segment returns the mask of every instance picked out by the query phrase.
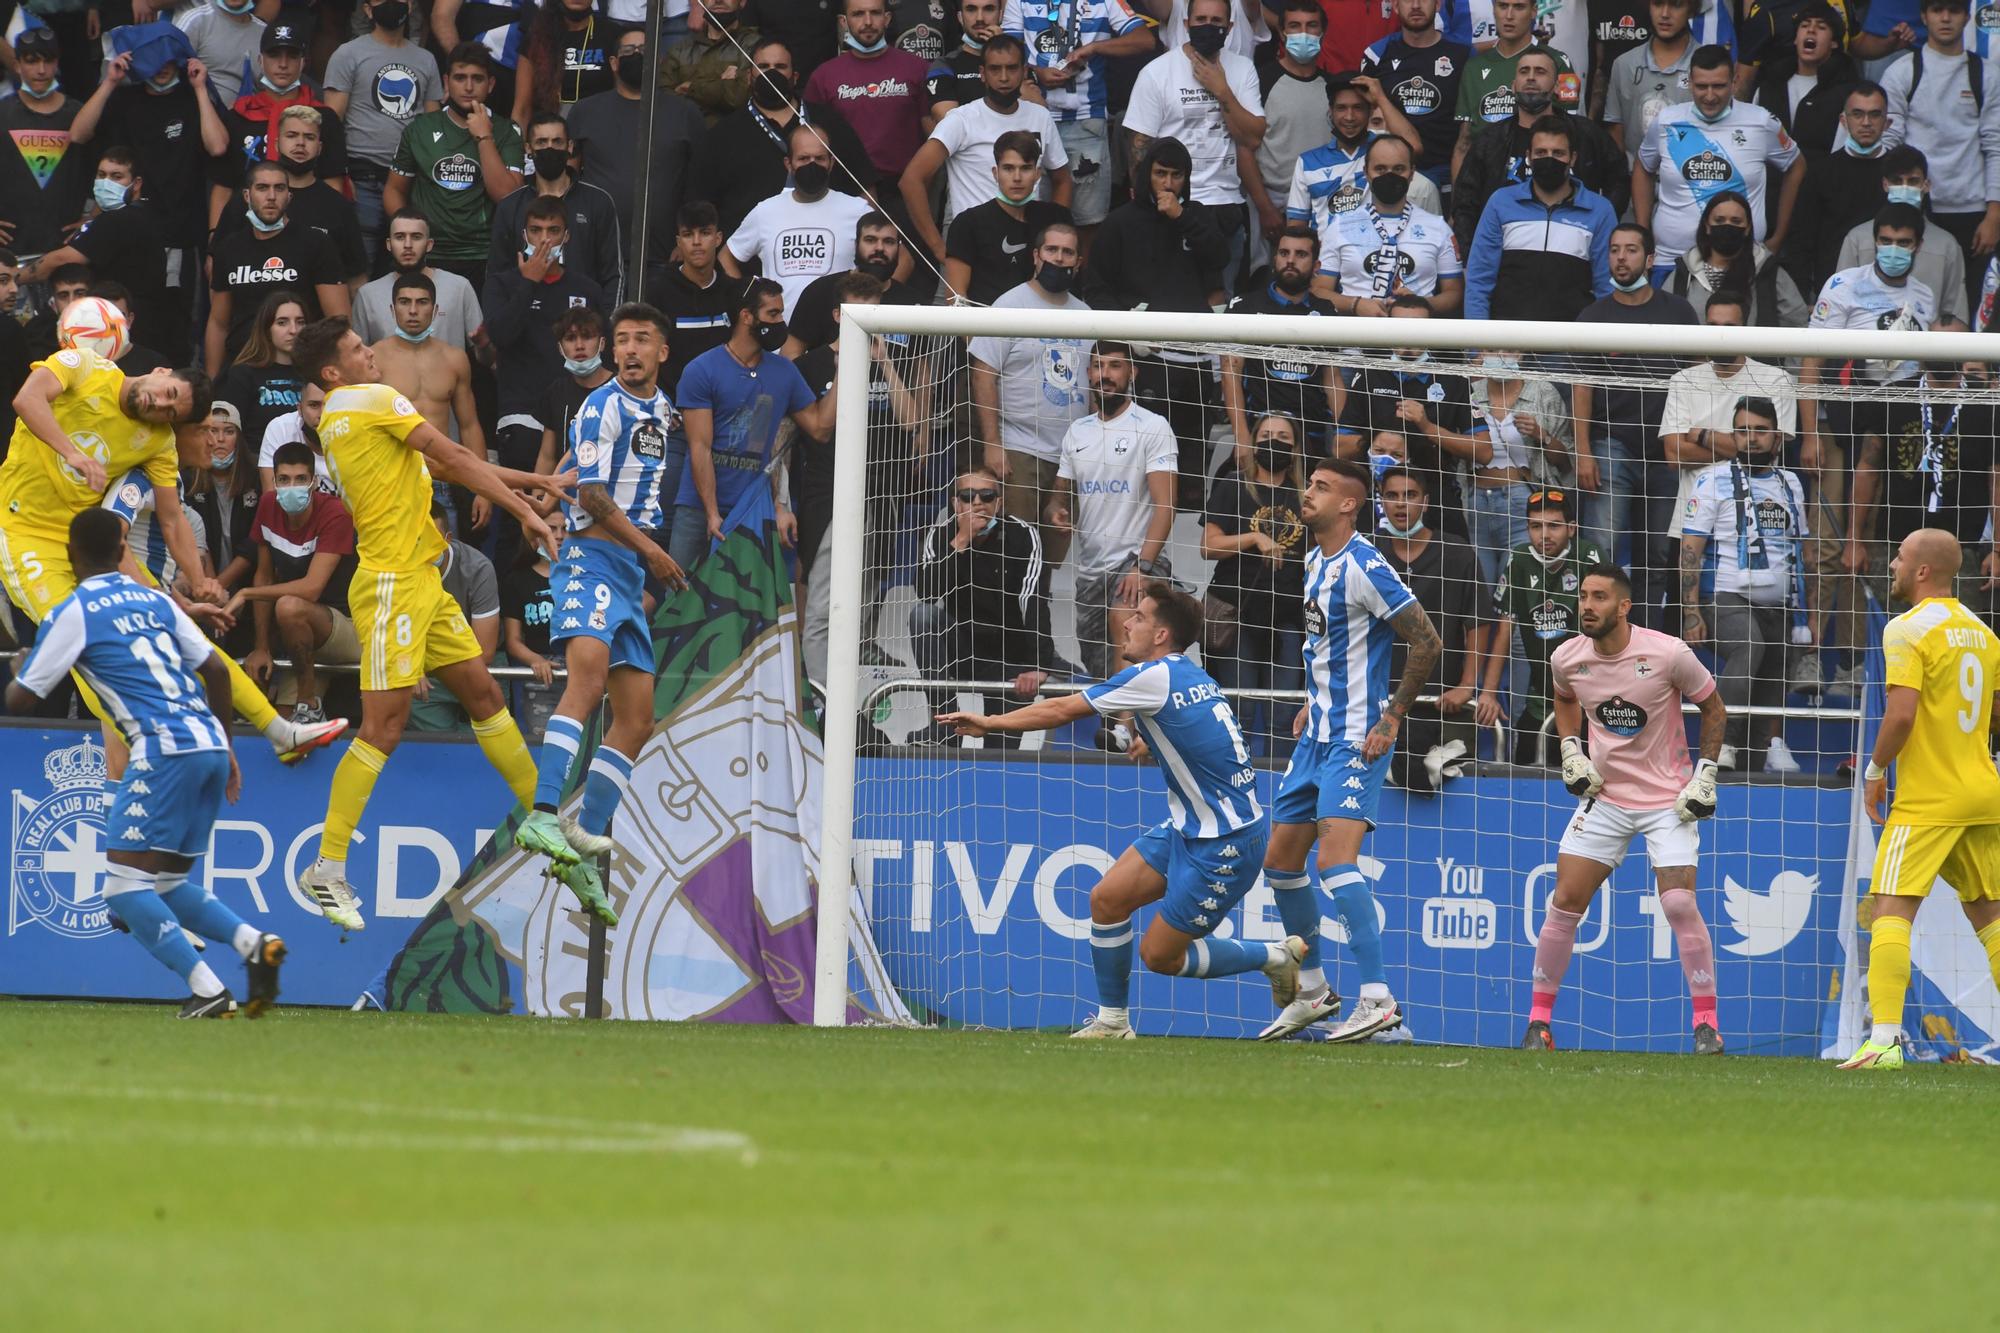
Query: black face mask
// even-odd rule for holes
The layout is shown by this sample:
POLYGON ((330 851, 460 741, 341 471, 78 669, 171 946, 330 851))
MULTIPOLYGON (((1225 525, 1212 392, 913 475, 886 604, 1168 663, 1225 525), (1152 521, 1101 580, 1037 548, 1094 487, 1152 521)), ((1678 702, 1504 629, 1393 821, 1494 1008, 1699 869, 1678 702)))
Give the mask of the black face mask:
POLYGON ((1727 257, 1732 257, 1742 252, 1750 238, 1749 229, 1731 224, 1712 225, 1707 231, 1708 248, 1715 253, 1727 257))
POLYGON ((1292 454, 1289 445, 1280 442, 1271 448, 1260 442, 1253 446, 1256 464, 1261 471, 1267 474, 1281 473, 1290 467, 1292 462, 1292 454))
POLYGON ((618 56, 615 65, 615 74, 618 81, 628 87, 639 88, 645 73, 645 52, 627 52, 618 56))
POLYGON ((989 88, 986 93, 986 100, 997 109, 1010 110, 1017 106, 1021 99, 1019 88, 1002 93, 989 88))
POLYGON ((1538 115, 1548 110, 1554 100, 1549 92, 1517 92, 1515 96, 1519 107, 1531 114, 1538 115))
POLYGON ((790 103, 794 96, 794 88, 791 80, 783 74, 771 71, 764 71, 753 85, 751 96, 756 105, 768 111, 776 110, 790 103))
POLYGON ((1042 262, 1036 269, 1035 281, 1045 290, 1054 293, 1068 292, 1074 281, 1076 272, 1075 267, 1042 262))
POLYGON ((1187 28, 1187 40, 1196 53, 1212 60, 1223 48, 1227 39, 1227 29, 1219 24, 1187 28))
POLYGON ((1370 179, 1369 188, 1376 200, 1385 206, 1393 208, 1399 206, 1407 196, 1410 185, 1410 178, 1392 173, 1386 173, 1370 179))
POLYGON ((558 179, 566 174, 569 168, 569 155, 565 150, 550 148, 534 150, 532 157, 535 174, 538 178, 550 180, 558 179))
POLYGON ((386 30, 402 31, 405 27, 409 16, 410 6, 405 0, 383 0, 375 6, 372 13, 372 21, 375 27, 386 30))
POLYGON ((1529 166, 1530 176, 1534 186, 1544 191, 1553 191, 1562 187, 1569 178, 1569 166, 1559 159, 1550 156, 1531 160, 1529 166))
POLYGON ((806 196, 818 196, 826 191, 830 182, 830 167, 816 162, 807 162, 797 167, 794 172, 795 187, 806 196))
POLYGON ((752 329, 758 345, 765 352, 776 353, 784 346, 789 333, 787 323, 782 319, 772 323, 757 322, 753 324, 752 329))
POLYGON ((884 257, 865 260, 857 260, 854 266, 856 270, 885 282, 889 280, 895 271, 896 261, 884 257))

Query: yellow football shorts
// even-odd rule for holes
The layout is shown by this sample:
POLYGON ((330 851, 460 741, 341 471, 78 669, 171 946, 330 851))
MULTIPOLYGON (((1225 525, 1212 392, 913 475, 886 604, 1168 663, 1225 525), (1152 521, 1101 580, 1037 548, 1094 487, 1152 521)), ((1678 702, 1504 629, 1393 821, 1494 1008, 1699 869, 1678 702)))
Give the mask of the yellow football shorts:
POLYGON ((360 643, 360 689, 377 691, 409 688, 430 671, 483 656, 459 603, 443 589, 440 572, 433 566, 396 574, 362 567, 355 570, 349 591, 350 612, 360 643))
POLYGON ((35 624, 43 622, 54 607, 74 590, 76 582, 63 539, 44 537, 10 531, 4 524, 0 524, 0 580, 10 601, 35 624))
POLYGON ((1962 825, 1890 825, 1881 830, 1870 889, 1879 895, 1925 897, 1940 877, 1965 901, 2000 899, 2000 824, 1962 825))

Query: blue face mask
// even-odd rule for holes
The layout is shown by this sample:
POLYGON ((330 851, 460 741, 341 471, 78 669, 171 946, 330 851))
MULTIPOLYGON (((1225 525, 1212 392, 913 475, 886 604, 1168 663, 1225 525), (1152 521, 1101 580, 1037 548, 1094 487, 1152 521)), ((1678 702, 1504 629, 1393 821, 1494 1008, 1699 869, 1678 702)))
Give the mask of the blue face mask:
POLYGON ((246 209, 245 215, 251 227, 258 233, 264 235, 270 235, 282 230, 286 223, 283 215, 274 223, 268 224, 262 221, 253 209, 246 209))
POLYGON ((164 83, 157 83, 149 82, 145 85, 148 91, 155 95, 163 95, 180 86, 183 81, 181 76, 177 72, 171 79, 164 83))
POLYGON ((300 86, 299 81, 295 81, 290 85, 282 87, 274 83, 268 77, 260 77, 258 81, 261 86, 274 94, 282 96, 288 95, 300 86))
POLYGON ((128 196, 128 187, 108 179, 100 178, 93 182, 93 196, 98 208, 107 212, 116 210, 125 206, 128 196))
POLYGON ((1924 205, 1925 197, 1921 187, 1908 185, 1890 185, 1886 191, 1886 202, 1905 204, 1921 209, 1924 205))
POLYGON ((435 320, 416 333, 411 333, 406 331, 399 325, 394 326, 393 331, 398 338, 411 343, 421 342, 431 337, 435 326, 435 320))
POLYGON ((1303 62, 1311 62, 1317 60, 1323 42, 1319 36, 1308 33, 1294 33, 1284 36, 1286 52, 1295 60, 1303 62))
POLYGON ((1700 110, 1699 106, 1695 105, 1695 113, 1703 122, 1712 124, 1720 121, 1727 116, 1734 102, 1725 102, 1721 110, 1712 116, 1700 110))
POLYGON ((308 485, 302 486, 279 486, 275 488, 278 505, 288 514, 297 515, 306 511, 310 507, 312 487, 308 485))
POLYGON ((888 44, 886 34, 871 45, 865 45, 859 42, 851 33, 846 33, 844 37, 845 44, 855 52, 866 55, 876 54, 884 50, 888 44))
POLYGON ((1645 290, 1650 284, 1650 276, 1647 270, 1642 269, 1637 277, 1629 283, 1621 282, 1613 278, 1613 285, 1619 291, 1630 294, 1645 290))
POLYGON ((1878 244, 1876 248, 1875 266, 1885 277, 1898 278, 1907 274, 1912 265, 1914 256, 1913 251, 1898 245, 1878 244))
POLYGON ((564 367, 567 373, 573 376, 580 377, 595 373, 601 366, 603 357, 599 354, 582 361, 564 357, 564 367))
POLYGON ((216 472, 227 471, 234 465, 236 455, 234 451, 225 455, 212 455, 209 464, 211 470, 216 472))

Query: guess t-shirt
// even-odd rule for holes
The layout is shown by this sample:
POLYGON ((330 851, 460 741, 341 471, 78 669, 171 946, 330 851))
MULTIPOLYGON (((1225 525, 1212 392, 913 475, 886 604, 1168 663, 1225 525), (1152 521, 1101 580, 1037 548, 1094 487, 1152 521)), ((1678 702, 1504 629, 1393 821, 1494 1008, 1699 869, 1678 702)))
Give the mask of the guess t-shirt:
POLYGON ((1631 625, 1625 649, 1609 656, 1599 651, 1596 640, 1580 635, 1562 643, 1552 658, 1554 693, 1557 700, 1580 702, 1585 716, 1591 759, 1605 781, 1601 798, 1626 810, 1645 811, 1670 808, 1693 773, 1680 705, 1701 702, 1715 690, 1714 679, 1685 642, 1649 628, 1631 625))

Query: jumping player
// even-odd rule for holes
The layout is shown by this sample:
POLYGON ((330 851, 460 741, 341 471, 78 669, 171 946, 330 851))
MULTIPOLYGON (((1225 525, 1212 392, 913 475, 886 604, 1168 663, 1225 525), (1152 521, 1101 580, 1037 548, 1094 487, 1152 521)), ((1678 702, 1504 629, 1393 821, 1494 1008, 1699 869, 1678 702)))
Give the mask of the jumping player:
POLYGON ((280 938, 250 926, 187 876, 194 859, 205 853, 223 800, 235 801, 241 782, 224 724, 231 690, 223 656, 169 596, 118 571, 126 556, 124 522, 112 512, 92 507, 71 519, 63 566, 79 579, 76 588, 48 611, 35 647, 7 691, 7 707, 16 714, 30 710, 73 668, 87 682, 111 717, 129 750, 129 761, 105 808, 107 855, 106 905, 140 944, 192 991, 180 1010, 180 1018, 228 1017, 236 1006, 226 987, 183 935, 183 928, 235 948, 249 969, 245 1015, 256 1018, 275 1001, 285 946, 280 938))
POLYGON ((686 587, 685 573, 646 533, 663 525, 659 480, 674 412, 657 379, 668 354, 667 319, 650 305, 628 304, 613 312, 610 354, 617 378, 589 393, 572 429, 571 451, 578 469, 577 496, 563 505, 568 533, 549 577, 557 608, 550 626, 550 642, 564 644, 568 677, 563 696, 545 729, 533 810, 515 832, 516 846, 549 856, 559 876, 607 926, 618 923, 593 860, 612 849, 611 822, 629 782, 634 761, 653 730, 655 659, 643 597, 647 573, 674 589, 686 587), (612 720, 589 768, 580 818, 557 817, 558 802, 581 746, 585 723, 606 696, 608 680, 612 720))
POLYGON ((1091 891, 1091 945, 1100 1009, 1074 1038, 1133 1038, 1128 1009, 1133 947, 1132 914, 1141 907, 1165 900, 1139 944, 1139 955, 1150 970, 1168 975, 1218 977, 1262 970, 1270 979, 1275 999, 1283 1006, 1296 994, 1302 938, 1267 944, 1213 938, 1212 933, 1250 888, 1268 836, 1265 815, 1255 795, 1255 776, 1238 722, 1213 678, 1182 654, 1201 639, 1201 604, 1165 582, 1149 583, 1124 628, 1121 654, 1131 665, 1097 686, 998 715, 946 713, 937 720, 965 736, 1056 728, 1091 714, 1132 715, 1150 753, 1159 763, 1168 789, 1169 817, 1128 848, 1091 891))
POLYGON ((1887 688, 1884 714, 1865 776, 1864 802, 1871 820, 1883 825, 1889 766, 1896 765, 1896 791, 1877 850, 1872 877, 1868 993, 1873 1025, 1870 1036, 1839 1068, 1899 1069, 1904 1063, 1901 1021, 1910 978, 1912 921, 1935 880, 1941 878, 1958 894, 2000 986, 2000 780, 1990 756, 1994 693, 2000 686, 2000 639, 1952 596, 1962 551, 1954 532, 1922 528, 1904 538, 1891 564, 1891 597, 1912 607, 1886 627, 1883 640, 1887 688))
POLYGON ((1286 931, 1304 942, 1298 994, 1258 1036, 1272 1041, 1339 1015, 1342 1001, 1325 978, 1319 951, 1320 901, 1305 868, 1307 854, 1317 838, 1319 884, 1344 924, 1362 981, 1356 1011, 1328 1035, 1329 1041, 1352 1042, 1401 1026, 1405 1018, 1386 983, 1375 899, 1357 862, 1364 835, 1372 828, 1401 721, 1430 676, 1443 645, 1428 615, 1375 547, 1356 532, 1358 518, 1373 512, 1368 473, 1353 464, 1324 462, 1317 464, 1302 495, 1301 516, 1315 544, 1305 552, 1305 665, 1309 700, 1293 723, 1299 739, 1274 801, 1273 833, 1263 867, 1286 931), (1410 644, 1403 675, 1391 697, 1388 680, 1393 641, 1398 634, 1410 644))
POLYGON ((1579 634, 1559 647, 1551 661, 1555 715, 1561 742, 1563 784, 1583 802, 1559 844, 1556 881, 1536 943, 1531 1016, 1522 1043, 1523 1049, 1553 1050, 1550 1020, 1557 992, 1572 955, 1576 930, 1599 888, 1624 858, 1634 835, 1643 835, 1663 914, 1672 928, 1692 999, 1695 1053, 1719 1054, 1724 1050, 1717 1021, 1713 945, 1693 894, 1700 839, 1696 823, 1715 812, 1717 760, 1728 719, 1714 680, 1682 640, 1630 623, 1631 585, 1623 569, 1599 563, 1584 570, 1578 594, 1579 634), (1683 700, 1700 707, 1699 760, 1690 775, 1682 711, 1683 700), (1581 740, 1588 720, 1589 754, 1581 740))
POLYGON ((365 927, 345 871, 349 845, 377 778, 404 731, 417 681, 435 675, 467 710, 478 745, 523 805, 533 801, 535 764, 462 611, 443 588, 437 563, 447 546, 431 515, 432 475, 465 487, 515 516, 526 540, 556 555, 556 541, 547 524, 516 490, 559 490, 557 479, 493 467, 425 422, 406 398, 378 380, 373 352, 340 316, 307 325, 295 342, 294 361, 301 379, 328 391, 319 434, 328 471, 353 516, 358 560, 350 585, 349 606, 361 643, 362 728, 335 771, 318 859, 300 876, 299 886, 328 919, 348 931, 365 927))

